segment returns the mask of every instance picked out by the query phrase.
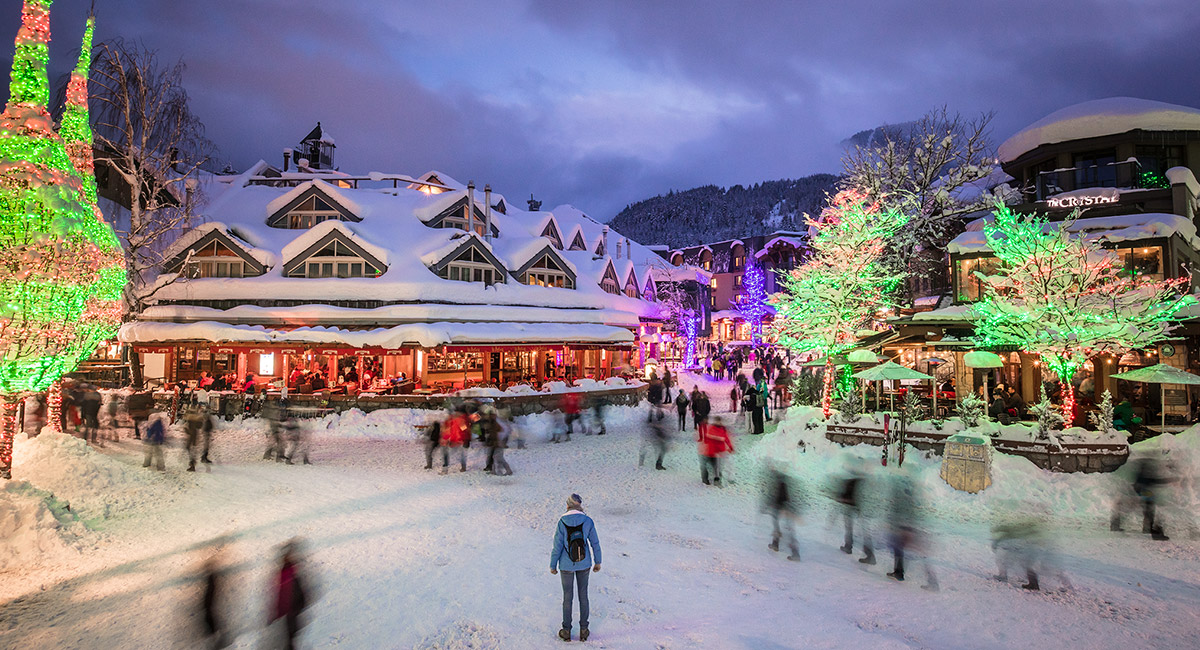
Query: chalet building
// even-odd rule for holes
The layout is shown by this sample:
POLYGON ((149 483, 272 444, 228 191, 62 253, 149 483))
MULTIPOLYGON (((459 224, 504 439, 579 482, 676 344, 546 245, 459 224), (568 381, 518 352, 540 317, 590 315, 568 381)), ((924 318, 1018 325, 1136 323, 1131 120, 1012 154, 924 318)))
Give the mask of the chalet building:
MULTIPOLYGON (((1086 102, 1057 111, 1013 135, 998 148, 1000 163, 1017 193, 1011 207, 1015 212, 1042 215, 1054 222, 1080 212, 1069 230, 1094 236, 1123 259, 1127 274, 1158 279, 1185 277, 1200 267, 1200 240, 1197 236, 1200 200, 1200 109, 1130 98, 1112 98, 1086 102)), ((961 355, 972 347, 968 340, 973 330, 966 316, 971 304, 982 298, 982 288, 974 272, 995 269, 997 264, 982 232, 986 217, 974 220, 949 245, 951 292, 936 299, 935 308, 891 320, 893 329, 866 342, 915 368, 975 389, 992 373, 991 381, 1017 386, 1025 401, 1037 401, 1042 377, 1038 359, 1016 351, 999 351, 1007 364, 994 372, 965 369, 961 355)), ((1189 313, 1177 329, 1181 339, 1155 349, 1132 352, 1120 358, 1099 358, 1075 377, 1086 397, 1098 400, 1106 388, 1115 396, 1129 397, 1145 408, 1158 410, 1158 386, 1134 385, 1110 379, 1110 374, 1160 362, 1195 370, 1200 364, 1197 347, 1200 324, 1189 313)), ((1166 385, 1168 417, 1185 414, 1191 406, 1185 387, 1166 385)), ((1194 291, 1200 275, 1191 276, 1194 291)))
POLYGON ((255 375, 256 382, 303 392, 325 385, 335 390, 378 389, 380 380, 405 376, 404 390, 443 391, 478 385, 538 384, 550 378, 605 378, 638 365, 649 354, 654 356, 665 311, 657 301, 656 273, 673 268, 656 254, 568 205, 549 210, 522 210, 488 187, 464 184, 439 171, 413 176, 372 172, 358 176, 336 171, 333 140, 318 126, 296 150, 286 152, 282 168, 260 162, 242 174, 210 177, 203 222, 179 239, 168 252, 153 305, 120 332, 121 341, 131 345, 146 377, 164 383, 196 381, 202 375, 255 375))
POLYGON ((768 235, 755 236, 706 244, 673 250, 658 249, 659 254, 676 266, 683 265, 695 266, 710 274, 709 285, 709 303, 712 326, 711 334, 705 334, 716 341, 724 342, 750 339, 748 327, 737 310, 742 291, 742 281, 747 263, 758 263, 764 270, 766 292, 770 294, 780 290, 779 277, 798 266, 803 251, 806 234, 788 231, 779 231, 768 235))

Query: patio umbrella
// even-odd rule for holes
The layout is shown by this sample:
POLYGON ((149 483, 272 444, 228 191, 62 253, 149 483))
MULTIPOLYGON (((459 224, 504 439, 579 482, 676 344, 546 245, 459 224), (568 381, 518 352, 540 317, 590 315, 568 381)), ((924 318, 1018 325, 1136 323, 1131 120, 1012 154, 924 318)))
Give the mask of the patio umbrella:
MULTIPOLYGON (((1004 363, 1000 356, 994 353, 985 351, 971 351, 964 354, 964 364, 970 368, 982 368, 986 369, 1003 367, 1004 363)), ((985 408, 988 404, 987 379, 983 382, 984 394, 984 398, 985 408)))
MULTIPOLYGON (((1146 383, 1171 384, 1200 385, 1200 376, 1184 371, 1169 365, 1160 363, 1155 365, 1121 373, 1110 375, 1114 378, 1146 383)), ((1165 429, 1165 391, 1160 389, 1161 409, 1161 427, 1165 429)))
MULTIPOLYGON (((853 377, 869 381, 912 379, 922 379, 933 380, 932 376, 920 372, 900 365, 892 361, 888 361, 877 366, 855 373, 853 377)), ((891 407, 894 412, 894 395, 891 395, 891 407)))
POLYGON ((852 363, 878 363, 882 360, 873 352, 865 349, 857 349, 848 353, 847 360, 852 363))

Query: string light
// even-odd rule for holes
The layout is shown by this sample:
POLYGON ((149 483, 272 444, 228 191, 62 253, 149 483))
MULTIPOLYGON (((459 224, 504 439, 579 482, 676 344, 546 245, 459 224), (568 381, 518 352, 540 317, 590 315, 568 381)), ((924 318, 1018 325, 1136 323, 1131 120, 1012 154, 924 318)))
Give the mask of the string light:
MULTIPOLYGON (((89 18, 80 59, 71 79, 61 132, 55 132, 47 105, 49 100, 47 73, 50 0, 24 0, 21 27, 16 38, 8 104, 0 118, 0 393, 7 407, 23 394, 46 390, 93 352, 98 343, 114 336, 122 316, 122 294, 126 281, 125 262, 118 238, 99 212, 91 152, 92 139, 87 106, 87 79, 94 22, 89 18)), ((6 418, 0 437, 0 477, 9 478, 11 468, 11 439, 15 429, 6 418)), ((57 402, 56 390, 48 401, 57 402)))
POLYGON ((1014 214, 1007 206, 999 205, 983 230, 988 246, 1000 262, 994 276, 976 272, 984 290, 984 298, 972 308, 976 344, 984 348, 1015 347, 1040 356, 1046 367, 1058 377, 1063 387, 1062 413, 1068 427, 1073 419, 1075 404, 1073 376, 1086 362, 1103 354, 1108 365, 1127 351, 1152 346, 1168 339, 1176 312, 1196 301, 1187 292, 1188 278, 1157 280, 1125 275, 1123 259, 1103 249, 1096 238, 1068 232, 1071 221, 1051 224, 1041 217, 1014 214))
POLYGON ((894 308, 893 297, 904 276, 886 269, 881 261, 887 240, 898 232, 908 220, 904 214, 884 210, 863 191, 846 189, 833 197, 818 219, 809 219, 811 257, 800 266, 781 278, 781 291, 770 298, 777 311, 770 330, 782 345, 803 352, 819 352, 827 357, 821 410, 827 419, 831 414, 834 383, 833 355, 847 351, 855 345, 858 331, 871 323, 882 311, 894 308))
POLYGON ((753 261, 748 261, 743 272, 742 283, 743 294, 739 298, 737 308, 744 321, 748 324, 752 342, 756 344, 761 342, 763 331, 763 320, 767 312, 768 295, 765 289, 765 275, 761 266, 753 261))

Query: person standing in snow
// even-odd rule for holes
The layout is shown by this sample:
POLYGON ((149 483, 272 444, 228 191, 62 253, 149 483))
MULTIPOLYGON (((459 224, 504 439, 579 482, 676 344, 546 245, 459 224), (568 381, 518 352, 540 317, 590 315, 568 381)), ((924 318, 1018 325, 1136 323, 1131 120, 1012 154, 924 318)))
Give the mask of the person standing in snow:
POLYGON ((146 453, 143 467, 150 468, 152 464, 152 460, 156 460, 157 471, 165 471, 164 453, 162 448, 165 441, 166 427, 166 415, 161 413, 155 413, 146 425, 144 440, 146 453))
POLYGON ((295 640, 305 622, 300 619, 302 614, 308 605, 308 596, 299 567, 299 540, 293 539, 284 545, 281 550, 279 571, 276 576, 274 587, 275 600, 270 624, 282 618, 285 622, 283 647, 287 650, 292 650, 296 647, 295 640))
POLYGON ((285 452, 282 425, 283 414, 277 403, 268 401, 263 410, 263 416, 267 423, 267 445, 262 460, 270 460, 274 457, 277 462, 283 462, 285 452))
MULTIPOLYGON (((663 395, 664 391, 663 384, 658 378, 657 374, 652 370, 649 385, 647 391, 647 398, 650 404, 647 422, 651 422, 663 403, 664 398, 663 395)), ((661 419, 661 412, 659 416, 661 419)))
POLYGON ((663 404, 669 403, 672 399, 670 390, 673 384, 673 378, 670 370, 665 367, 664 368, 662 380, 664 392, 663 397, 663 404))
POLYGON ((606 426, 604 412, 606 404, 604 398, 598 396, 594 396, 589 399, 594 422, 594 427, 597 431, 597 435, 606 435, 606 426))
POLYGON ((655 470, 665 470, 663 462, 668 445, 669 437, 663 422, 664 416, 661 409, 655 408, 651 411, 652 419, 647 426, 639 454, 639 467, 643 466, 648 451, 653 449, 657 456, 655 470))
POLYGON ((511 415, 494 414, 493 419, 495 423, 495 443, 493 463, 493 473, 502 476, 511 476, 513 472, 510 465, 506 461, 504 453, 513 430, 511 415))
POLYGON ((205 418, 200 407, 196 405, 192 405, 186 409, 183 417, 186 436, 186 448, 189 459, 189 464, 186 471, 194 472, 197 459, 197 453, 200 447, 200 438, 205 418))
POLYGON ((220 612, 223 604, 225 587, 225 573, 218 554, 215 553, 205 560, 201 570, 201 580, 203 587, 201 603, 202 631, 205 647, 216 649, 224 648, 229 645, 229 641, 226 637, 226 624, 222 619, 220 612))
POLYGON ((786 542, 791 553, 787 559, 794 561, 800 561, 799 547, 795 531, 795 523, 799 513, 798 502, 788 476, 772 463, 768 465, 765 496, 763 509, 772 517, 773 523, 772 541, 767 547, 773 551, 778 551, 782 540, 786 537, 786 542))
POLYGON ((677 412, 678 420, 678 430, 682 432, 686 427, 686 419, 688 408, 690 401, 686 392, 681 389, 674 401, 677 412))
POLYGON ((580 642, 589 639, 589 611, 588 586, 589 572, 600 572, 602 559, 601 548, 593 520, 583 512, 581 496, 572 493, 567 500, 567 512, 559 518, 556 528, 550 560, 550 571, 552 575, 561 573, 561 582, 563 591, 562 624, 558 636, 564 641, 570 641, 572 628, 573 592, 577 591, 579 600, 580 642))
POLYGON ((99 415, 101 407, 102 396, 94 386, 88 385, 82 389, 80 409, 81 415, 84 425, 83 436, 84 440, 101 447, 105 446, 99 436, 99 415))
POLYGON ((750 434, 764 434, 764 411, 766 399, 765 396, 755 385, 747 384, 743 404, 749 414, 750 420, 750 434))
POLYGON ((290 443, 290 447, 285 457, 285 464, 293 465, 293 459, 299 453, 304 465, 311 464, 309 457, 309 442, 306 428, 295 416, 288 416, 283 424, 286 440, 290 443))
POLYGON ((693 422, 697 432, 707 426, 708 421, 711 411, 711 404, 706 392, 700 392, 693 395, 692 407, 693 415, 693 422))

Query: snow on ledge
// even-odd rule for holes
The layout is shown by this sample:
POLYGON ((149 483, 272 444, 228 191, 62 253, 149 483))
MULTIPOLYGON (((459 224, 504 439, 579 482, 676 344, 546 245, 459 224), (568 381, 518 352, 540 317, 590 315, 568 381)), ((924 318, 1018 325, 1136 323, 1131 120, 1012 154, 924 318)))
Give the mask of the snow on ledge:
POLYGON ((1191 170, 1186 167, 1179 166, 1168 169, 1165 173, 1166 178, 1172 186, 1180 184, 1185 185, 1193 197, 1200 196, 1200 185, 1191 170))
POLYGON ((1200 109, 1161 102, 1129 97, 1112 97, 1079 103, 1056 111, 1016 133, 1003 143, 996 151, 1001 162, 1010 162, 1042 145, 1123 133, 1137 129, 1153 131, 1200 130, 1200 109))
MULTIPOLYGON (((1081 233, 1108 242, 1116 242, 1168 237, 1178 235, 1188 241, 1191 246, 1200 250, 1200 244, 1195 225, 1188 219, 1179 215, 1160 213, 1146 213, 1105 217, 1082 218, 1073 222, 1068 229, 1071 233, 1081 233)), ((962 254, 990 252, 982 226, 990 220, 991 216, 971 222, 966 230, 949 243, 948 249, 951 254, 962 254)), ((1056 229, 1061 222, 1050 222, 1044 225, 1047 232, 1056 229)))

